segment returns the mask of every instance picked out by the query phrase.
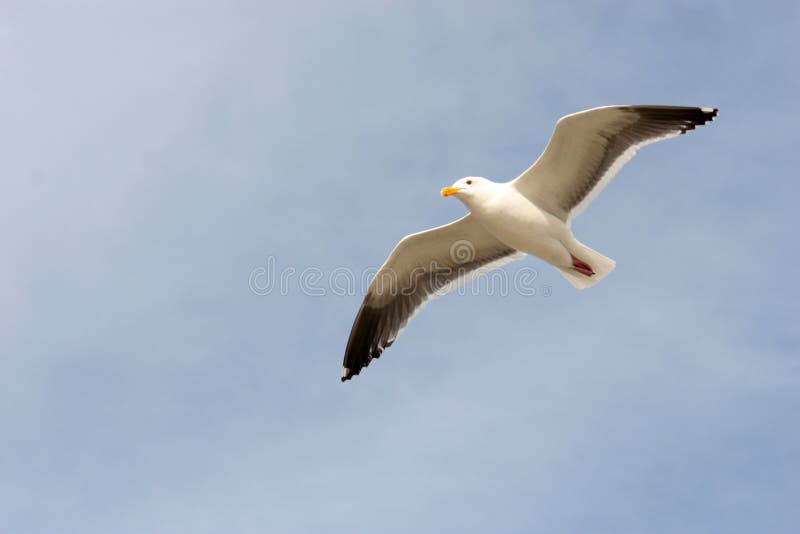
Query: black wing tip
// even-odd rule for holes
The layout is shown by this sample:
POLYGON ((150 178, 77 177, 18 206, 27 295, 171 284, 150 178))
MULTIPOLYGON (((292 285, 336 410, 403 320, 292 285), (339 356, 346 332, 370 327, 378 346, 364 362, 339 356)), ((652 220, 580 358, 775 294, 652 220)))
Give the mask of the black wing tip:
POLYGON ((343 366, 341 381, 343 382, 347 381, 360 374, 361 370, 369 366, 370 362, 375 359, 379 359, 385 347, 387 347, 392 343, 388 343, 383 347, 379 346, 372 350, 367 359, 362 362, 358 368, 350 368, 343 366))
POLYGON ((699 116, 693 117, 689 119, 691 122, 682 126, 680 130, 681 136, 691 130, 693 130, 698 126, 705 125, 705 124, 714 120, 718 114, 719 110, 718 108, 702 107, 691 108, 695 113, 699 112, 699 116))
POLYGON ((368 366, 370 362, 368 362, 361 367, 353 369, 347 367, 343 367, 342 372, 341 378, 341 382, 345 382, 351 380, 355 376, 359 375, 362 369, 368 366))
POLYGON ((395 339, 394 333, 388 340, 382 332, 386 328, 383 322, 386 314, 386 310, 362 303, 353 325, 345 353, 341 381, 344 382, 359 374, 361 370, 369 365, 372 360, 380 358, 383 350, 391 345, 395 339))
POLYGON ((342 371, 341 380, 343 383, 350 380, 355 376, 359 374, 361 370, 369 364, 367 363, 361 367, 353 369, 347 367, 343 367, 342 371))
POLYGON ((698 126, 711 122, 718 115, 719 109, 710 107, 691 107, 669 106, 632 106, 628 108, 638 113, 643 119, 652 121, 666 125, 672 125, 677 133, 682 135, 698 126))
POLYGON ((703 122, 699 124, 705 124, 706 122, 710 122, 714 120, 717 116, 719 111, 719 108, 704 107, 700 107, 699 109, 703 117, 703 122))
POLYGON ((342 375, 341 378, 341 382, 345 382, 349 380, 354 376, 358 374, 358 371, 354 372, 351 372, 351 370, 345 367, 343 367, 342 375))

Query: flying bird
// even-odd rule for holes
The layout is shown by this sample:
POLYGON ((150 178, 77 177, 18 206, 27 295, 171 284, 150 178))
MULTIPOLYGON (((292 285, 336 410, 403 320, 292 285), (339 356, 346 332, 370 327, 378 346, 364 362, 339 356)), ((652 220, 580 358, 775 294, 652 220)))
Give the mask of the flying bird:
POLYGON ((402 330, 426 302, 453 287, 462 279, 528 255, 536 256, 551 264, 578 290, 597 284, 615 268, 615 261, 579 242, 572 233, 570 223, 596 196, 641 146, 682 134, 715 119, 717 108, 661 106, 604 106, 568 115, 560 119, 545 150, 532 166, 511 182, 497 183, 481 177, 466 177, 441 190, 441 195, 457 197, 471 213, 451 223, 406 236, 396 246, 371 282, 354 322, 345 352, 341 380, 345 381, 357 374, 396 340, 402 330))

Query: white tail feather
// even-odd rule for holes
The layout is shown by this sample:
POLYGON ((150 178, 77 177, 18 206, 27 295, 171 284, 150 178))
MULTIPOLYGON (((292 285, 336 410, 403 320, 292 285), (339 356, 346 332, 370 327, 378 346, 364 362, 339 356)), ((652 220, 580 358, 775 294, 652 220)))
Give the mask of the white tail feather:
POLYGON ((577 289, 584 289, 592 286, 598 282, 611 272, 615 268, 616 262, 612 259, 607 257, 580 243, 576 240, 570 249, 570 253, 579 259, 589 264, 596 273, 591 276, 587 276, 569 268, 558 268, 559 272, 577 289))

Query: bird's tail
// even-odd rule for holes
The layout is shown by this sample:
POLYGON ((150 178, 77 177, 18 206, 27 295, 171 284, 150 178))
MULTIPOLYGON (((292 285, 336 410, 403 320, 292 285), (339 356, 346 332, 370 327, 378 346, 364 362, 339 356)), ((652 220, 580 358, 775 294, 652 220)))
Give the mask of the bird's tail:
POLYGON ((573 257, 589 266, 595 274, 589 275, 583 274, 577 271, 573 268, 564 268, 558 267, 559 272, 577 289, 584 289, 592 286, 601 280, 615 268, 616 262, 612 259, 607 257, 575 240, 569 250, 573 257))

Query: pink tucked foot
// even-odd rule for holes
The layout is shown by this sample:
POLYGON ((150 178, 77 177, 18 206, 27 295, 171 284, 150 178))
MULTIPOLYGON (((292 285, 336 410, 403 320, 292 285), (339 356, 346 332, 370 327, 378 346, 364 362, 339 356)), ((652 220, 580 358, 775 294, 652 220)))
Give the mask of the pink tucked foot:
POLYGON ((595 274, 594 270, 590 265, 572 255, 571 256, 573 264, 573 270, 574 270, 586 276, 590 277, 595 274))

